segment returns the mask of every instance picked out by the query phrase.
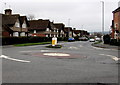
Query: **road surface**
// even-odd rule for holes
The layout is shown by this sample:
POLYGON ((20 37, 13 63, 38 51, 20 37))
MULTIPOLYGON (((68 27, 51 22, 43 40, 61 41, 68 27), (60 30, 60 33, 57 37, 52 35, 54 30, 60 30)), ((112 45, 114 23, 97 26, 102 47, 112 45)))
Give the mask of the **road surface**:
POLYGON ((44 47, 47 45, 25 46, 27 47, 4 47, 2 52, 3 52, 1 56, 2 62, 2 79, 3 83, 118 83, 118 63, 117 63, 119 59, 118 56, 118 50, 112 49, 107 49, 99 48, 91 46, 91 42, 85 41, 78 41, 74 42, 66 42, 58 43, 64 46, 60 49, 48 48, 44 47))

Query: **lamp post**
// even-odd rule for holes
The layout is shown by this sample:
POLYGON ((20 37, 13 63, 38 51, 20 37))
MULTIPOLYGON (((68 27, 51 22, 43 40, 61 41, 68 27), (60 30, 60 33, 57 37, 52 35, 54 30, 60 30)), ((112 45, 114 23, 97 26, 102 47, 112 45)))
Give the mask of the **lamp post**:
POLYGON ((102 40, 103 42, 104 30, 104 1, 101 1, 102 5, 102 40))
POLYGON ((69 29, 70 25, 70 19, 71 21, 70 17, 68 20, 68 27, 69 25, 68 30, 68 39, 70 36, 70 27, 69 29))
POLYGON ((102 35, 104 35, 104 1, 101 1, 102 5, 102 35))

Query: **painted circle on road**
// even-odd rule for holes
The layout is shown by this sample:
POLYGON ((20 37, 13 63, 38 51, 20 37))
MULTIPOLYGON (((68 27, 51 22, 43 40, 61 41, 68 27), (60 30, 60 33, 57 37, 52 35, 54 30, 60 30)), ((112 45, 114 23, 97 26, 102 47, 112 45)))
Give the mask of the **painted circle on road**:
POLYGON ((60 53, 45 53, 42 55, 49 56, 70 56, 70 54, 60 53))

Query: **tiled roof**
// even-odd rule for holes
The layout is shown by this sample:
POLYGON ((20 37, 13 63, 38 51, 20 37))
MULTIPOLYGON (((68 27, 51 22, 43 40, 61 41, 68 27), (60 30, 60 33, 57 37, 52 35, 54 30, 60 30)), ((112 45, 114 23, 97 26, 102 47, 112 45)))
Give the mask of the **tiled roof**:
POLYGON ((39 19, 41 20, 33 20, 29 21, 29 25, 30 25, 28 29, 31 30, 46 30, 46 27, 47 29, 50 23, 50 21, 48 20, 43 20, 39 19))
POLYGON ((2 25, 8 25, 6 26, 12 27, 15 23, 17 20, 17 18, 18 20, 20 15, 4 15, 3 13, 2 18, 2 25))
POLYGON ((63 29, 64 29, 64 24, 62 23, 56 23, 54 24, 56 28, 60 30, 63 29))
POLYGON ((27 20, 27 17, 25 16, 20 16, 19 20, 20 18, 20 21, 21 27, 24 22, 25 19, 27 26, 29 26, 29 24, 27 20))
POLYGON ((113 11, 113 13, 120 12, 120 7, 119 7, 113 11))
MULTIPOLYGON (((15 31, 19 31, 20 33, 21 30, 24 31, 23 29, 24 28, 20 28, 22 27, 22 25, 25 19, 26 21, 27 26, 28 24, 26 16, 20 16, 19 14, 9 15, 2 14, 2 25, 3 29, 6 29, 6 27, 8 32, 9 30, 12 31, 10 30, 15 31), (19 28, 15 28, 14 26, 18 18, 19 22, 20 20, 20 25, 21 27, 19 28)), ((27 32, 27 28, 25 31, 26 32, 27 32)))
POLYGON ((72 31, 76 34, 78 34, 82 31, 80 30, 74 30, 72 31))
POLYGON ((70 27, 65 27, 64 30, 64 32, 72 31, 72 28, 70 27))

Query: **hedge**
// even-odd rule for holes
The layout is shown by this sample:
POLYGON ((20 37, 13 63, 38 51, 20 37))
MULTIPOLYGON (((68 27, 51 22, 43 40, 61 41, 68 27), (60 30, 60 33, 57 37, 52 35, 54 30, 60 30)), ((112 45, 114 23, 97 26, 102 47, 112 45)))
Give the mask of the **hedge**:
MULTIPOLYGON (((52 41, 52 38, 48 37, 2 37, 2 45, 8 45, 17 44, 30 43, 44 42, 52 41)), ((59 41, 66 41, 69 39, 67 37, 63 38, 65 37, 60 37, 56 39, 59 41)))
POLYGON ((120 46, 120 40, 115 39, 111 39, 110 44, 111 45, 120 46))

